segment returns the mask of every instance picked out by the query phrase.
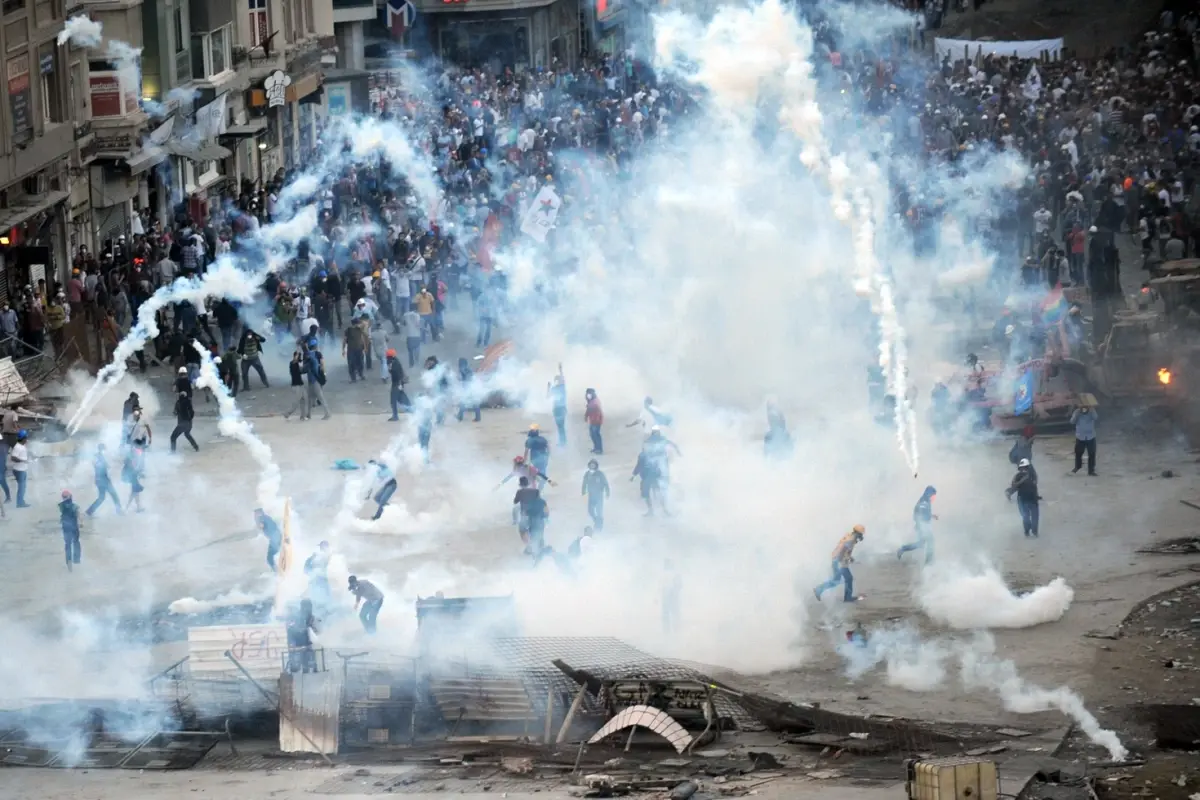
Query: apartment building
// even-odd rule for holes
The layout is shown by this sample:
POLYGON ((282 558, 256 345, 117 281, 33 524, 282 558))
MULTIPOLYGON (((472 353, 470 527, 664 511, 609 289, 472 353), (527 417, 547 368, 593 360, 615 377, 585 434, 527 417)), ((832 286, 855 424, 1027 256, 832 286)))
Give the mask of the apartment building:
POLYGON ((1 0, 0 7, 0 48, 4 54, 8 102, 0 105, 0 298, 9 296, 10 291, 44 277, 53 277, 66 261, 67 235, 66 225, 70 156, 77 136, 70 117, 72 86, 68 80, 63 50, 54 41, 64 21, 63 0, 1 0))
POLYGON ((135 212, 147 208, 166 226, 185 216, 202 222, 222 200, 268 180, 281 169, 297 165, 312 155, 317 127, 311 106, 320 100, 322 56, 334 46, 332 0, 107 0, 73 0, 81 3, 74 13, 85 13, 103 25, 106 44, 91 51, 71 47, 72 63, 88 87, 87 99, 77 109, 86 123, 77 156, 79 174, 87 178, 72 185, 72 244, 101 248, 108 239, 136 231, 135 212), (140 49, 139 69, 134 75, 103 58, 114 39, 140 49))

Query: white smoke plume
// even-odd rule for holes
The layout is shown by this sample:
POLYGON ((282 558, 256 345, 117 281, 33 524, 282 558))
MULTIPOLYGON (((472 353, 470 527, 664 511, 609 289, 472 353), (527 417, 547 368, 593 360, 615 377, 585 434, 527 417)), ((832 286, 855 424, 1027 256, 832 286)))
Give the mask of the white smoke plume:
MULTIPOLYGON (((243 302, 250 302, 259 290, 261 282, 269 271, 278 267, 280 263, 277 256, 269 256, 267 268, 253 274, 240 269, 232 258, 222 257, 199 279, 180 278, 168 286, 159 289, 139 307, 137 320, 127 335, 118 344, 114 351, 111 363, 102 368, 77 409, 68 422, 68 433, 75 433, 93 410, 100 399, 123 378, 127 371, 127 361, 143 348, 148 340, 158 336, 157 312, 168 305, 185 301, 201 305, 208 296, 224 297, 243 302)), ((293 219, 280 223, 280 229, 270 228, 264 237, 269 243, 272 236, 279 236, 278 229, 291 234, 302 225, 316 226, 316 208, 311 206, 293 219)), ((304 227, 305 233, 310 232, 312 227, 304 227)))
POLYGON ((706 29, 680 12, 659 16, 656 55, 661 66, 672 67, 684 58, 695 67, 690 80, 709 89, 713 102, 727 113, 744 117, 758 114, 763 92, 777 92, 780 99, 779 120, 798 137, 803 147, 799 157, 805 168, 825 181, 835 217, 850 228, 853 243, 855 292, 869 298, 880 327, 878 362, 886 377, 890 394, 896 398, 895 420, 900 448, 914 476, 919 468, 916 421, 908 395, 905 332, 900 321, 890 275, 878 259, 874 220, 886 216, 887 189, 875 164, 866 161, 855 168, 853 185, 846 156, 834 153, 824 133, 822 113, 817 101, 818 87, 814 78, 812 34, 777 0, 768 0, 751 8, 725 9, 706 29))
MULTIPOLYGON (((113 63, 116 68, 122 91, 134 89, 141 86, 140 56, 142 50, 120 40, 110 39, 104 51, 104 57, 113 63)), ((57 37, 57 44, 61 46, 69 42, 74 45, 89 49, 98 49, 103 41, 103 25, 83 15, 68 18, 57 37)))
POLYGON ((1062 619, 1074 599, 1074 591, 1062 577, 1056 577, 1049 583, 1019 595, 1009 589, 999 571, 989 567, 976 574, 963 574, 961 564, 935 564, 924 571, 916 595, 922 609, 933 621, 960 630, 983 629, 1011 629, 1031 627, 1062 619))
POLYGON ((1104 748, 1114 760, 1123 761, 1129 753, 1115 732, 1103 728, 1078 695, 1065 686, 1049 689, 1028 682, 1021 678, 1014 662, 997 656, 995 638, 982 632, 967 640, 939 639, 925 642, 913 628, 901 626, 894 628, 877 628, 864 631, 866 640, 860 644, 840 643, 837 648, 846 663, 847 675, 856 681, 881 664, 885 667, 885 679, 889 685, 920 692, 936 691, 943 686, 949 670, 955 668, 962 687, 969 691, 985 690, 996 694, 1006 710, 1021 715, 1057 710, 1071 719, 1092 743, 1104 748))
POLYGON ((283 514, 284 503, 279 494, 282 480, 279 466, 275 461, 271 448, 254 432, 253 425, 241 414, 233 397, 218 373, 217 366, 208 350, 198 341, 192 344, 203 360, 196 383, 197 388, 210 390, 217 400, 219 415, 218 429, 221 435, 234 438, 245 446, 261 469, 256 495, 258 504, 270 516, 277 519, 283 514))

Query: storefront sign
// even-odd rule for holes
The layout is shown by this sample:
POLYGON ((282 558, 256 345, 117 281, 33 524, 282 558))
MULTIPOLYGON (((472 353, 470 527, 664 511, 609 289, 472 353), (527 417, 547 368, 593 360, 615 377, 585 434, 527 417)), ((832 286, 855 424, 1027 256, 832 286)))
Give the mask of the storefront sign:
POLYGON ((23 143, 33 138, 31 103, 30 61, 28 54, 7 61, 7 75, 10 109, 12 118, 14 143, 23 143))
POLYGON ((120 82, 117 73, 92 73, 89 79, 89 90, 91 102, 91 114, 93 118, 122 116, 122 95, 120 82))
POLYGON ((349 93, 349 85, 344 83, 337 84, 328 84, 326 87, 326 95, 328 112, 329 116, 334 117, 346 115, 350 113, 349 93))
POLYGON ((278 69, 264 81, 264 90, 266 95, 268 108, 283 106, 286 102, 287 89, 292 83, 291 77, 278 69))
POLYGON ((39 65, 40 67, 40 73, 44 75, 54 73, 54 58, 53 54, 45 54, 40 57, 39 65))

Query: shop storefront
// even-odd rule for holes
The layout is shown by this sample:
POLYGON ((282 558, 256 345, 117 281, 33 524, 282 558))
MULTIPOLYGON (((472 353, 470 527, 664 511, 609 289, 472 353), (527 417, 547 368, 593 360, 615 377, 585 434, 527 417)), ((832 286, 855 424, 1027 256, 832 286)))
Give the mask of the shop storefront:
POLYGON ((453 4, 426 8, 424 15, 431 44, 442 59, 459 64, 486 64, 493 72, 509 67, 517 71, 550 67, 556 58, 559 64, 572 68, 579 60, 579 0, 556 0, 544 5, 520 7, 501 11, 474 11, 470 7, 453 4))
POLYGON ((267 116, 267 129, 260 144, 260 168, 264 178, 269 180, 278 169, 295 169, 310 161, 316 153, 317 124, 312 105, 322 103, 321 89, 323 82, 319 51, 297 58, 288 68, 303 67, 304 71, 297 74, 282 70, 275 71, 264 80, 262 88, 250 89, 248 107, 255 113, 267 116))

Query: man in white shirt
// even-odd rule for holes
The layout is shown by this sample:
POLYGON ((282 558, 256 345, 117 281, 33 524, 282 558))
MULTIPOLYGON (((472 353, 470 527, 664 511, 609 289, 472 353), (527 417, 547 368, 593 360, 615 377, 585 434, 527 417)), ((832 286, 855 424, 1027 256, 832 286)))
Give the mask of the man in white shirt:
POLYGON ((26 445, 27 433, 23 430, 17 433, 17 442, 12 448, 9 454, 9 458, 17 485, 16 508, 26 508, 30 505, 26 501, 27 472, 30 458, 26 445))

